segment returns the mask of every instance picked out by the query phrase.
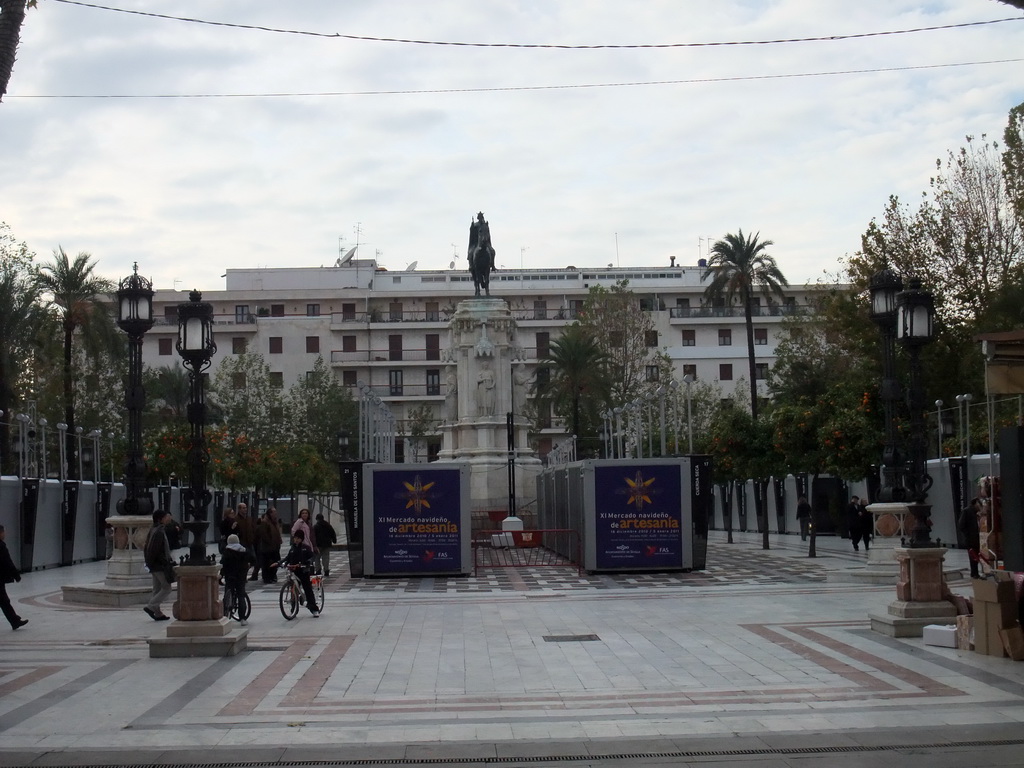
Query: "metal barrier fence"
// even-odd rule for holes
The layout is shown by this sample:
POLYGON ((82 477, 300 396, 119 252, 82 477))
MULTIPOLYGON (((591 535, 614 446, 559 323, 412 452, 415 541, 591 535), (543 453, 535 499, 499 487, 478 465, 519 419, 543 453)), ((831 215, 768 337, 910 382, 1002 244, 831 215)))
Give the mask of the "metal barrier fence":
POLYGON ((574 567, 582 576, 582 558, 580 533, 572 529, 537 529, 521 531, 508 531, 496 530, 476 532, 473 536, 472 545, 474 556, 474 576, 483 568, 574 567))

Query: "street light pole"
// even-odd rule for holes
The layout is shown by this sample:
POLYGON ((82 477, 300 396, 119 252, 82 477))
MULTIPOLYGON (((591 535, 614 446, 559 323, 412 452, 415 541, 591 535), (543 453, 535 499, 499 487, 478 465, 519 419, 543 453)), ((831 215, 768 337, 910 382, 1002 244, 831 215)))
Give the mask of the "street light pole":
POLYGON ((903 289, 902 279, 894 272, 886 268, 871 277, 869 287, 871 298, 871 319, 878 325, 882 338, 882 352, 883 372, 880 390, 880 396, 883 404, 884 442, 882 461, 882 486, 878 499, 883 502, 904 501, 905 491, 902 485, 899 468, 902 460, 896 442, 894 414, 895 402, 900 398, 900 389, 895 377, 895 344, 897 317, 897 296, 903 289))
POLYGON ((908 506, 915 519, 915 525, 911 535, 910 547, 931 548, 935 546, 930 537, 930 505, 924 503, 933 480, 927 472, 927 439, 925 434, 924 397, 920 355, 921 348, 933 340, 934 300, 932 294, 923 290, 919 279, 914 277, 909 280, 907 289, 898 295, 897 339, 910 355, 910 381, 908 395, 908 403, 910 411, 910 446, 906 486, 911 502, 908 506))
POLYGON ((213 310, 210 304, 202 301, 202 293, 195 289, 189 293, 189 302, 180 304, 178 308, 179 333, 176 347, 190 378, 190 399, 187 416, 191 426, 191 438, 187 456, 189 468, 189 487, 187 493, 186 514, 191 518, 183 524, 192 533, 188 566, 203 566, 209 564, 206 554, 205 531, 208 525, 207 510, 211 496, 206 484, 206 468, 210 459, 205 440, 206 409, 204 385, 204 372, 208 367, 217 348, 213 338, 213 310))
POLYGON ((940 398, 935 401, 937 412, 936 416, 937 420, 937 457, 941 462, 942 454, 943 424, 942 421, 942 407, 944 403, 940 398))
POLYGON ((693 440, 692 419, 691 396, 691 387, 694 382, 694 378, 690 373, 683 376, 683 381, 686 387, 687 426, 688 438, 688 454, 693 455, 693 440))
POLYGON ((133 265, 133 274, 121 281, 117 292, 118 310, 118 326, 128 335, 128 375, 124 400, 128 416, 127 433, 128 450, 124 467, 125 498, 116 505, 119 513, 126 515, 152 515, 153 507, 146 480, 146 465, 142 448, 142 415, 146 400, 142 377, 143 368, 142 357, 143 336, 154 324, 152 299, 154 294, 151 281, 139 275, 137 263, 133 265))

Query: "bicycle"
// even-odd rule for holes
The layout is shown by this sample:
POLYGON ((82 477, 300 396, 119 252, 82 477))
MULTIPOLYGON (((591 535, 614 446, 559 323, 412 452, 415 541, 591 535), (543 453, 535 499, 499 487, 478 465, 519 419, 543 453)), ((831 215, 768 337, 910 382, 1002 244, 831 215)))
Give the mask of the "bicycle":
MULTIPOLYGON (((288 577, 280 589, 279 600, 281 612, 285 619, 290 621, 298 615, 300 606, 305 606, 306 600, 304 588, 294 570, 288 570, 288 577)), ((314 572, 310 577, 314 596, 317 600, 318 608, 322 611, 324 604, 323 575, 314 572)))
POLYGON ((248 594, 242 589, 236 587, 226 586, 223 602, 224 610, 224 614, 227 618, 237 620, 244 625, 251 614, 251 600, 248 594))

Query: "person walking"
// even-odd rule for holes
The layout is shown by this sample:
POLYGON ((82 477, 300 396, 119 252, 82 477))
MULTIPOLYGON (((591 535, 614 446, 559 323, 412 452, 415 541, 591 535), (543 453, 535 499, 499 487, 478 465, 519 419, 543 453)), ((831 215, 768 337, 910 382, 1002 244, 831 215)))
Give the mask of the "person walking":
POLYGON ((855 495, 851 497, 847 507, 847 522, 849 534, 854 550, 859 552, 859 544, 862 532, 861 523, 859 497, 855 495))
MULTIPOLYGON (((246 549, 251 556, 251 560, 255 563, 255 525, 253 521, 249 516, 247 504, 243 503, 238 504, 236 508, 236 526, 234 531, 239 538, 240 542, 246 549)), ((256 563, 252 574, 248 579, 255 582, 259 577, 260 568, 258 563, 256 563)))
POLYGON ((162 612, 161 604, 171 592, 171 584, 174 578, 173 561, 166 531, 166 527, 172 520, 170 513, 157 509, 153 514, 153 526, 149 532, 144 551, 145 563, 152 577, 153 591, 150 599, 143 610, 156 621, 168 621, 170 617, 162 612))
POLYGON ((859 501, 859 521, 861 537, 866 552, 870 551, 870 544, 873 537, 874 522, 874 518, 868 509, 868 501, 865 497, 861 497, 859 501))
POLYGON ((275 564, 280 558, 283 539, 276 508, 270 507, 262 518, 256 528, 257 554, 264 584, 277 583, 277 568, 275 564))
POLYGON ((226 546, 228 536, 232 534, 237 534, 237 522, 234 508, 226 507, 223 512, 222 518, 219 527, 218 549, 222 554, 226 546))
POLYGON ((326 521, 322 513, 316 514, 316 522, 313 528, 314 541, 318 550, 318 557, 321 569, 325 578, 330 575, 330 550, 333 545, 337 543, 337 532, 330 523, 326 521))
POLYGON ((312 532, 310 513, 307 508, 302 508, 299 513, 299 517, 294 522, 291 529, 293 536, 297 530, 302 533, 305 545, 311 549, 315 556, 318 552, 317 547, 312 532))
POLYGON ((979 565, 977 556, 980 549, 980 528, 977 514, 981 511, 981 505, 978 498, 973 498, 969 504, 961 510, 957 520, 957 527, 964 539, 964 543, 968 550, 971 578, 979 578, 979 565))
POLYGON ((800 496, 798 499, 796 514, 800 530, 801 540, 805 542, 808 536, 812 510, 806 496, 800 496))
POLYGON ((6 589, 8 583, 21 582, 21 574, 19 569, 15 566, 5 542, 6 534, 5 527, 0 524, 0 608, 14 631, 27 624, 28 620, 20 617, 14 608, 6 589))

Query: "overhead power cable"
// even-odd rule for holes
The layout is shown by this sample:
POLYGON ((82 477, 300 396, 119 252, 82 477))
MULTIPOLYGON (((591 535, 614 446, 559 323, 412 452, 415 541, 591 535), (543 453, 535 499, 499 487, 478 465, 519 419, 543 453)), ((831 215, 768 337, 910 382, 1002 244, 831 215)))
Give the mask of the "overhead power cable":
POLYGON ((1024 21, 1024 16, 1012 17, 992 20, 874 32, 794 38, 742 41, 720 41, 689 43, 623 44, 596 44, 586 45, 519 43, 496 43, 426 40, 355 35, 338 33, 328 33, 215 21, 119 8, 84 2, 80 0, 53 0, 62 3, 95 9, 168 20, 212 26, 303 36, 371 42, 397 43, 419 45, 494 48, 579 50, 624 49, 659 49, 767 45, 814 42, 828 42, 973 27, 1012 22, 1024 21))
POLYGON ((941 64, 804 73, 647 81, 527 86, 504 86, 468 88, 350 91, 181 94, 89 94, 27 95, 7 94, 6 99, 206 99, 229 98, 281 98, 440 94, 537 91, 554 90, 701 84, 708 83, 757 81, 921 70, 1023 62, 1024 58, 941 64))

